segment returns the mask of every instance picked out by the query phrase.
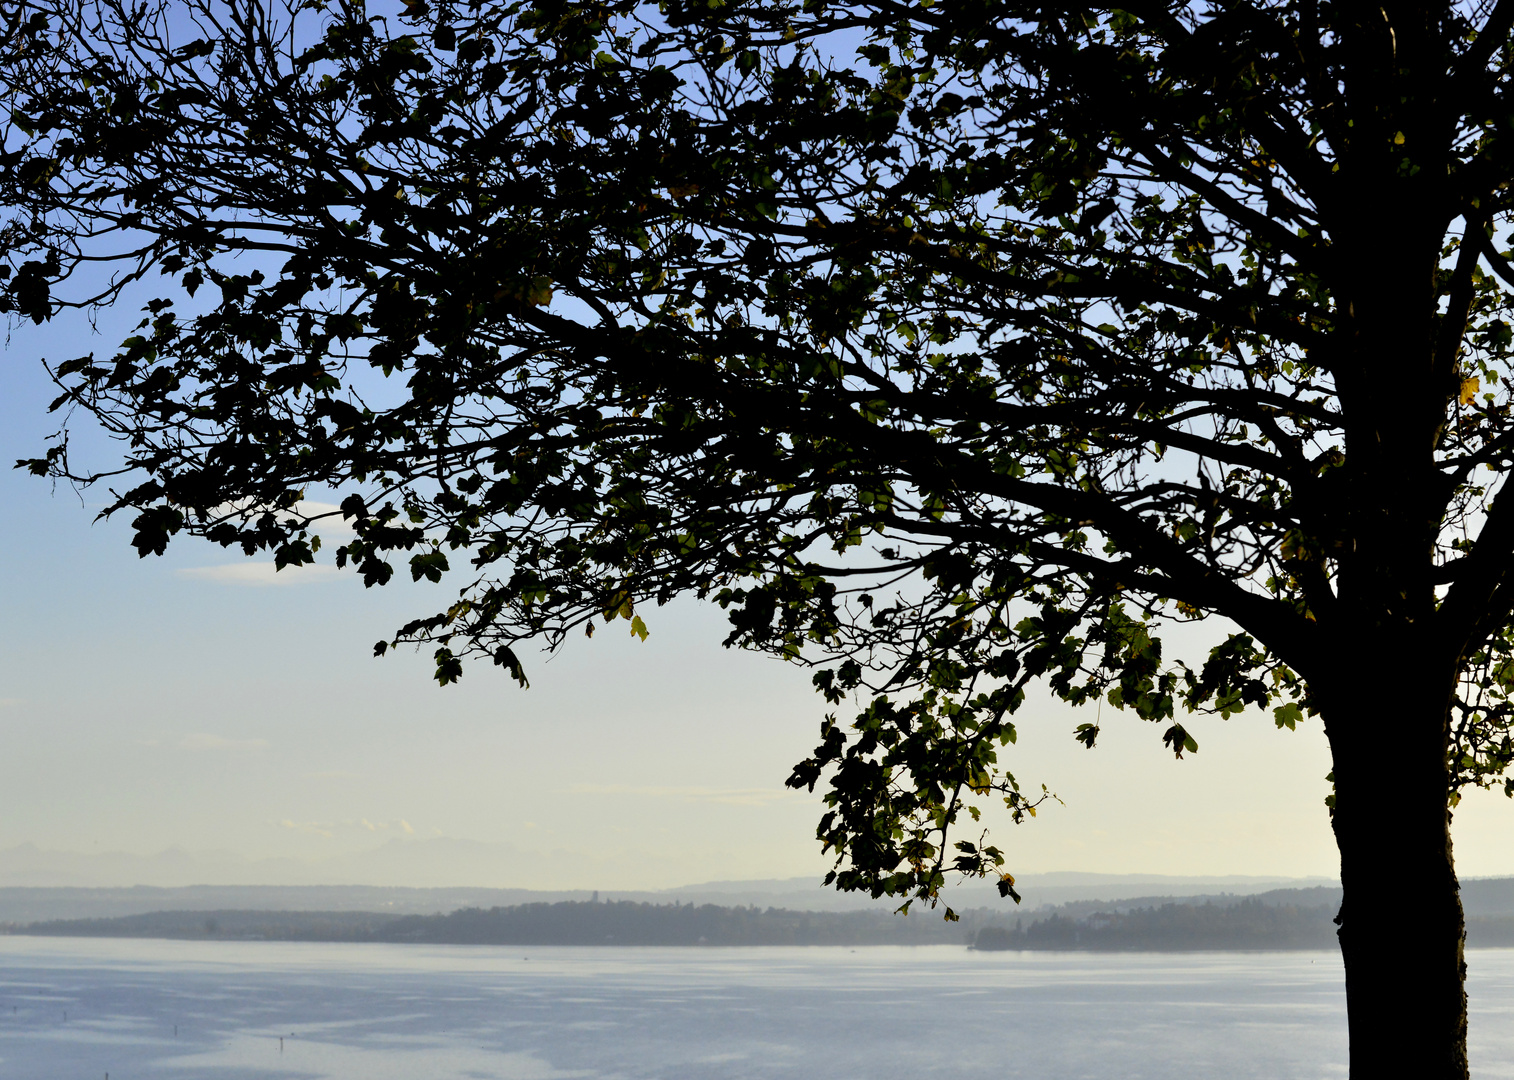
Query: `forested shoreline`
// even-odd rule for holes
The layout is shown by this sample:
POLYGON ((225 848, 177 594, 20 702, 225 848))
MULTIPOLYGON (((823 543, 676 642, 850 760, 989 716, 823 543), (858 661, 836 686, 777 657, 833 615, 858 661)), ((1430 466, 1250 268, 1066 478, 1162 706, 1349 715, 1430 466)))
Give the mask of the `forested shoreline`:
POLYGON ((1333 906, 1268 905, 1250 897, 1225 907, 1210 903, 1195 905, 1173 903, 1127 911, 1099 911, 1080 919, 1058 912, 1022 928, 985 927, 977 933, 973 947, 984 950, 1067 950, 1071 949, 1172 951, 1194 949, 1320 949, 1336 947, 1333 906))
MULTIPOLYGON (((639 903, 629 901, 537 903, 487 909, 465 908, 447 914, 399 916, 370 912, 174 911, 98 919, 56 920, 4 926, 7 934, 36 936, 540 946, 841 946, 958 944, 985 951, 1162 951, 1336 949, 1334 905, 1269 904, 1254 896, 1228 903, 1167 903, 1073 914, 1057 910, 1028 919, 982 908, 964 912, 955 924, 925 910, 903 917, 879 911, 811 912, 771 908, 639 903)), ((1472 916, 1468 918, 1469 947, 1514 947, 1514 915, 1472 916)))

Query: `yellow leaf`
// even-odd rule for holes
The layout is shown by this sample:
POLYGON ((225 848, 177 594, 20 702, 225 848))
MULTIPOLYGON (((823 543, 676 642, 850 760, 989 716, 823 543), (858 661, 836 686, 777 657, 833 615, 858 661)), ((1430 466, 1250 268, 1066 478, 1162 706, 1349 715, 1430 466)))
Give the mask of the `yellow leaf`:
POLYGON ((1460 403, 1464 405, 1471 403, 1480 388, 1480 379, 1475 377, 1462 380, 1459 393, 1460 403))
POLYGON ((631 634, 638 636, 641 640, 645 641, 649 635, 649 631, 640 616, 634 616, 631 621, 631 634))

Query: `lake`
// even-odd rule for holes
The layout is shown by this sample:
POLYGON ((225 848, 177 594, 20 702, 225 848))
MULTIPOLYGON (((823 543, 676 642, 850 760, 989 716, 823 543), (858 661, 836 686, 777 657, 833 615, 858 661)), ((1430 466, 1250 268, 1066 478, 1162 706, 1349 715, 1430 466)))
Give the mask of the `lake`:
MULTIPOLYGON (((1343 1077, 1347 1059, 1341 965, 1335 953, 1070 954, 969 952, 961 947, 675 949, 455 947, 0 937, 0 1075, 9 1080, 318 1080, 554 1080, 576 1078, 687 1080, 887 1080, 936 1076, 965 1080, 1016 1075, 1062 1080, 1232 1080, 1343 1077)), ((1514 1079, 1514 949, 1469 952, 1473 1077, 1514 1079)))

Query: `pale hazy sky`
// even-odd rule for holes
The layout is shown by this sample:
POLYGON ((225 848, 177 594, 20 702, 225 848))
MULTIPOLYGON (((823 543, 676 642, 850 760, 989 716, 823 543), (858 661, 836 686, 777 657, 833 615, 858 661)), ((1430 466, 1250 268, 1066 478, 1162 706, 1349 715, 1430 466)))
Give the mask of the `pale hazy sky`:
MULTIPOLYGON (((10 461, 41 452, 51 388, 34 360, 108 351, 119 334, 88 339, 78 322, 15 329, 0 362, 0 481, 6 513, 0 526, 0 732, 0 873, 10 848, 26 843, 58 851, 151 853, 170 847, 257 859, 348 860, 394 837, 407 844, 444 837, 519 848, 519 854, 473 866, 459 844, 393 884, 651 889, 721 878, 785 877, 824 871, 813 833, 819 799, 782 788, 789 766, 811 749, 823 709, 801 669, 719 648, 724 616, 693 603, 652 613, 648 642, 635 642, 618 623, 550 661, 528 660, 532 689, 523 692, 500 672, 471 666, 459 687, 436 688, 424 655, 371 658, 371 644, 410 616, 428 614, 450 594, 433 585, 371 589, 329 568, 279 574, 208 545, 176 541, 166 558, 136 559, 125 521, 91 524, 99 503, 10 470, 10 461)), ((1105 710, 1101 746, 1089 753, 1071 739, 1073 726, 1093 716, 1035 701, 1020 714, 1020 742, 1007 753, 1023 785, 1047 784, 1063 799, 1030 824, 997 832, 1016 873, 1061 870, 1194 875, 1333 875, 1337 866, 1323 802, 1328 756, 1317 724, 1280 732, 1261 714, 1193 724, 1202 751, 1178 763, 1160 744, 1160 728, 1105 710)), ((1514 803, 1479 791, 1466 799, 1455 820, 1458 867, 1467 875, 1514 874, 1514 803)), ((278 866, 252 866, 247 876, 279 877, 278 866)))

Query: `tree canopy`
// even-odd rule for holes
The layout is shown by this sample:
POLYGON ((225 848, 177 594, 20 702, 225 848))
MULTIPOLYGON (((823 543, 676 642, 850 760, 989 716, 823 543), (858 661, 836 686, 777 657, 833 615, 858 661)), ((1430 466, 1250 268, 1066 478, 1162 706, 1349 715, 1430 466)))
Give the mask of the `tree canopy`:
MULTIPOLYGON (((712 599, 730 613, 728 643, 810 664, 832 712, 793 786, 826 785, 820 836, 843 888, 933 898, 948 871, 1003 874, 1004 853, 974 828, 982 802, 1033 815, 1039 793, 1026 793, 999 758, 1035 679, 1071 704, 1100 701, 1153 722, 1178 756, 1198 749, 1183 717, 1267 709, 1279 726, 1322 717, 1336 757, 1331 798, 1349 906, 1367 946, 1381 915, 1353 905, 1353 885, 1382 872, 1385 859, 1437 895, 1444 924, 1435 985, 1460 987, 1460 911, 1449 857, 1448 809, 1467 785, 1514 787, 1508 694, 1514 684, 1514 445, 1508 252, 1513 2, 1362 4, 1292 0, 1118 6, 963 0, 24 0, 36 16, 5 56, 9 113, 0 199, 8 208, 4 304, 38 321, 120 298, 149 296, 138 331, 113 355, 65 359, 58 408, 84 410, 122 440, 124 462, 99 470, 72 462, 65 438, 25 465, 39 474, 110 483, 142 555, 186 531, 251 553, 270 549, 281 567, 318 558, 320 522, 301 511, 314 489, 337 491, 356 537, 334 552, 368 582, 469 577, 455 604, 400 629, 395 642, 434 643, 438 680, 455 681, 470 657, 491 659, 525 682, 520 642, 564 640, 621 618, 644 637, 655 606, 683 593, 712 599), (1218 643, 1200 655, 1168 655, 1160 631, 1219 616, 1218 643), (1382 834, 1384 814, 1402 813, 1409 839, 1382 834)), ((1435 1075, 1464 1075, 1464 1003, 1440 1039, 1435 1075)))

